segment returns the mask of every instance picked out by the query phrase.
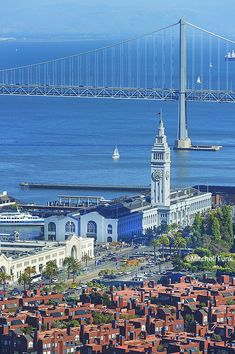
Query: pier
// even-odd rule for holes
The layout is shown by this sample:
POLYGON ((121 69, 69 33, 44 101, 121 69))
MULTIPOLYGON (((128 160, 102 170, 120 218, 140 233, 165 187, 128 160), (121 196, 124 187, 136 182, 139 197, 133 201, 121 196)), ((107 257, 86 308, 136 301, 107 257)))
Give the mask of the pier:
POLYGON ((46 183, 39 183, 23 182, 19 184, 22 189, 53 189, 74 190, 91 190, 95 191, 96 190, 103 191, 130 192, 142 192, 150 190, 150 186, 140 186, 118 185, 109 185, 77 184, 62 184, 58 183, 54 184, 46 183))

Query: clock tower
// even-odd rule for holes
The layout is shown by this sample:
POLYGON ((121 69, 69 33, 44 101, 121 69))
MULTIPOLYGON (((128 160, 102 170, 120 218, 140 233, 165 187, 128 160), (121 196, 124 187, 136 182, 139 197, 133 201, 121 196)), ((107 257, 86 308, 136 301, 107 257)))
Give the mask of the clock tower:
POLYGON ((158 132, 154 144, 152 148, 151 159, 151 203, 153 206, 170 207, 170 149, 167 142, 166 137, 164 130, 162 115, 162 111, 161 110, 158 132))

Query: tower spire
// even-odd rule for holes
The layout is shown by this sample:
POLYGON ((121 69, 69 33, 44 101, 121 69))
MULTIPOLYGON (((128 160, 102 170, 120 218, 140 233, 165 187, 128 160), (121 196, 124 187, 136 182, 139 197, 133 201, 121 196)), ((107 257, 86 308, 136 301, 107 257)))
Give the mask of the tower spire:
POLYGON ((167 138, 165 134, 163 119, 162 110, 158 113, 159 119, 159 125, 154 144, 152 148, 151 161, 151 204, 163 207, 169 207, 170 203, 170 150, 167 142, 167 138))
POLYGON ((163 137, 161 136, 165 135, 164 126, 163 119, 162 108, 158 114, 160 115, 159 123, 158 136, 159 136, 163 137))

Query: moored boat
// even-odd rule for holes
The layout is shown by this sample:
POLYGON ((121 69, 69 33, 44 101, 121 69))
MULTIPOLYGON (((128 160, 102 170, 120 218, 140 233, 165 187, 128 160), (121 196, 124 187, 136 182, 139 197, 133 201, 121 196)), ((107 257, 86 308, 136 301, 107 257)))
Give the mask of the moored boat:
POLYGON ((44 218, 41 218, 37 216, 34 216, 28 213, 14 212, 3 212, 5 213, 0 213, 0 226, 5 225, 5 226, 20 225, 25 225, 23 226, 30 225, 40 226, 44 225, 44 218))

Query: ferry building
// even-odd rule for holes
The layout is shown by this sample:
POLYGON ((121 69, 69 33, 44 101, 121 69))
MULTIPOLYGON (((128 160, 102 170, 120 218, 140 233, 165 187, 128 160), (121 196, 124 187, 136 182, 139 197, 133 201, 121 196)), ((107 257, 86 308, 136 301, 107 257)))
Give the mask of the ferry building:
POLYGON ((152 148, 150 176, 151 182, 151 191, 150 195, 143 195, 126 198, 120 198, 118 202, 111 202, 107 204, 85 209, 77 213, 64 216, 54 216, 50 217, 45 220, 45 236, 47 240, 57 240, 61 241, 67 238, 70 233, 74 233, 80 236, 94 238, 97 242, 130 241, 143 235, 149 230, 159 226, 163 223, 170 224, 177 223, 181 228, 192 224, 195 216, 198 213, 204 214, 211 209, 211 193, 204 193, 190 187, 171 190, 170 185, 170 176, 171 168, 170 149, 168 145, 163 122, 161 114, 160 118, 158 131, 152 148))

